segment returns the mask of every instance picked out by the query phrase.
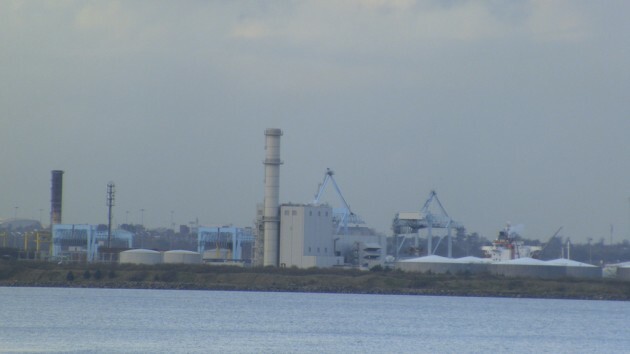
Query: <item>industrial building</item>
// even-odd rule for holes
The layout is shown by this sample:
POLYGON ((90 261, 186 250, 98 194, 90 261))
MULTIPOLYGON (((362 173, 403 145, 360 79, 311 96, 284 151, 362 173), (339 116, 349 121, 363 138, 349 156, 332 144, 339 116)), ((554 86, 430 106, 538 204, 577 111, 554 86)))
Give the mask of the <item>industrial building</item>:
MULTIPOLYGON (((52 235, 53 249, 52 256, 56 259, 93 262, 98 260, 103 261, 111 261, 111 255, 105 259, 99 255, 99 248, 107 247, 108 239, 108 230, 99 229, 98 225, 78 224, 57 224, 52 226, 52 235)), ((134 234, 126 230, 118 229, 112 233, 112 247, 124 248, 127 249, 132 248, 134 234)))
POLYGON ((566 259, 560 259, 545 261, 529 258, 521 258, 504 261, 495 261, 485 258, 467 257, 454 259, 433 255, 403 260, 395 263, 395 268, 405 271, 442 274, 457 274, 466 273, 475 274, 486 273, 510 277, 559 278, 567 277, 582 278, 602 278, 602 268, 595 266, 566 259))
POLYGON ((615 278, 621 280, 626 280, 626 281, 630 280, 630 262, 622 262, 620 263, 606 264, 603 268, 603 276, 607 278, 615 278))
POLYGON ((375 233, 370 229, 360 228, 349 228, 349 233, 345 234, 334 234, 335 242, 335 253, 345 258, 343 263, 368 269, 378 265, 383 265, 386 257, 386 236, 375 233), (356 230, 358 233, 352 233, 352 230, 356 230))
POLYGON ((225 262, 225 261, 245 263, 251 261, 254 239, 253 230, 250 228, 241 228, 230 226, 220 226, 216 227, 199 227, 197 233, 198 253, 203 256, 204 261, 209 262, 225 262))
MULTIPOLYGON (((284 267, 295 266, 301 268, 315 267, 348 266, 366 268, 370 268, 376 265, 383 265, 386 254, 386 236, 379 234, 368 228, 355 226, 350 226, 338 234, 335 219, 335 211, 327 204, 282 204, 280 208, 279 257, 279 266, 284 267), (334 257, 334 259, 326 259, 321 257, 334 257)), ((253 264, 262 267, 262 249, 261 244, 263 232, 262 225, 262 208, 259 204, 258 209, 255 233, 254 259, 253 264)))
POLYGON ((296 267, 300 268, 319 267, 329 267, 343 264, 343 257, 335 255, 335 241, 333 237, 332 208, 327 205, 283 204, 280 208, 280 224, 279 263, 280 267, 296 267))
POLYGON ((333 177, 333 171, 327 169, 324 180, 314 200, 307 204, 280 204, 279 198, 280 176, 280 138, 283 132, 279 129, 266 129, 265 134, 265 143, 266 157, 264 161, 265 171, 265 191, 263 204, 258 206, 255 232, 254 265, 301 268, 342 266, 351 264, 358 266, 369 267, 383 263, 385 256, 385 237, 381 235, 359 233, 351 235, 348 231, 352 224, 356 225, 362 223, 361 219, 351 211, 333 177), (343 204, 341 208, 333 209, 330 205, 320 202, 320 198, 329 182, 331 182, 343 204))
POLYGON ((488 272, 488 263, 479 258, 473 257, 465 257, 468 259, 462 260, 444 257, 436 255, 430 255, 428 256, 418 257, 399 261, 395 263, 395 268, 403 271, 440 274, 454 274, 467 273, 475 274, 488 272))
MULTIPOLYGON (((56 259, 75 261, 99 262, 114 262, 120 259, 122 263, 129 257, 134 257, 125 252, 133 247, 134 234, 124 229, 118 229, 111 232, 111 247, 108 247, 108 230, 97 225, 58 224, 53 226, 52 237, 53 248, 52 256, 56 259)), ((189 252, 199 255, 199 263, 201 263, 201 254, 205 261, 238 262, 242 263, 250 260, 253 240, 252 228, 229 227, 198 227, 197 242, 198 252, 187 250, 174 250, 165 252, 164 263, 173 263, 175 259, 195 258, 189 252), (187 256, 181 254, 186 252, 187 256)), ((138 250, 138 254, 145 254, 138 250)))

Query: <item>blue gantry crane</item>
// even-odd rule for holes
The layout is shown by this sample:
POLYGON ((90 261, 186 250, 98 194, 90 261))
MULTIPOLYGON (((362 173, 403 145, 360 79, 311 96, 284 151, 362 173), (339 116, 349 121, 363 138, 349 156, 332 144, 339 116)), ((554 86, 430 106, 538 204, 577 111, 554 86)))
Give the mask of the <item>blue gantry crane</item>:
POLYGON ((398 253, 404 242, 405 238, 402 239, 402 242, 398 243, 398 235, 415 233, 415 248, 419 249, 418 234, 421 229, 427 229, 427 255, 434 254, 438 247, 444 236, 441 237, 435 247, 432 246, 432 230, 436 228, 447 230, 448 253, 447 257, 452 258, 452 229, 461 227, 461 225, 453 220, 448 214, 437 196, 436 190, 432 190, 428 198, 425 202, 420 212, 403 212, 397 213, 393 221, 392 227, 396 241, 395 250, 395 257, 398 258, 398 253))

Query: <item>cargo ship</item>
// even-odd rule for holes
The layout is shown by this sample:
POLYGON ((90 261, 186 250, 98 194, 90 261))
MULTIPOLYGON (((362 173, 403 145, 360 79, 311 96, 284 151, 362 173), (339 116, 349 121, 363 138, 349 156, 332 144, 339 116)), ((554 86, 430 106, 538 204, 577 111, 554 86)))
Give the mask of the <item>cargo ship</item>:
POLYGON ((517 234, 513 231, 509 223, 504 229, 500 231, 497 239, 493 241, 491 246, 483 246, 482 250, 486 258, 490 258, 495 262, 504 261, 521 258, 538 258, 538 257, 543 247, 537 246, 531 246, 525 245, 523 241, 517 239, 517 234))

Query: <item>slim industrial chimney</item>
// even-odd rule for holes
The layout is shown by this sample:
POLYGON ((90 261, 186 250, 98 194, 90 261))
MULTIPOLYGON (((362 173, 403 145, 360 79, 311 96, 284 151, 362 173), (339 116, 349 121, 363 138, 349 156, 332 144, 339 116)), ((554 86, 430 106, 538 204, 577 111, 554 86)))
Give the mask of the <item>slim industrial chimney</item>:
POLYGON ((265 170, 265 189, 263 219, 264 230, 263 234, 264 240, 264 249, 263 266, 278 266, 279 258, 279 180, 280 165, 283 163, 280 159, 280 138, 283 132, 279 129, 266 129, 265 133, 266 139, 265 150, 266 148, 266 159, 264 160, 265 170))
POLYGON ((58 170, 52 170, 51 195, 51 202, 50 223, 51 227, 56 224, 61 224, 62 220, 62 197, 63 179, 63 175, 64 171, 58 170))

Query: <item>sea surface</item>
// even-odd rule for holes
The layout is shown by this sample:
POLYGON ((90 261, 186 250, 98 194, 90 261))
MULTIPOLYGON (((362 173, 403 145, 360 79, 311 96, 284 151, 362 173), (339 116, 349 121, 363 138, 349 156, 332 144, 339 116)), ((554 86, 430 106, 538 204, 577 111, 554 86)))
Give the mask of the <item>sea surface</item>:
POLYGON ((630 353, 630 302, 420 296, 333 294, 166 290, 92 289, 61 288, 0 288, 0 352, 7 353, 355 353, 630 353))

